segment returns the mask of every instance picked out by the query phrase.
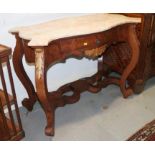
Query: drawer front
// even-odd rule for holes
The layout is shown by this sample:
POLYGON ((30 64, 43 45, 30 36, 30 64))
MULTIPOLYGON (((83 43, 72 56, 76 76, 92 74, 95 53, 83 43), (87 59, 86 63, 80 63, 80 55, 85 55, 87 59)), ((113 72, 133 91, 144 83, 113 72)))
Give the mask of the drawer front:
POLYGON ((68 39, 64 39, 60 41, 61 49, 63 51, 67 51, 67 52, 75 50, 85 50, 95 48, 103 45, 104 43, 104 37, 102 33, 98 33, 100 34, 93 34, 85 36, 81 36, 74 38, 68 39))
POLYGON ((69 39, 64 39, 60 40, 60 47, 62 52, 69 52, 75 50, 76 46, 75 48, 75 42, 76 44, 75 39, 71 39, 73 38, 69 39))
POLYGON ((92 48, 96 47, 96 37, 94 34, 93 36, 89 36, 76 38, 76 49, 85 49, 92 48))

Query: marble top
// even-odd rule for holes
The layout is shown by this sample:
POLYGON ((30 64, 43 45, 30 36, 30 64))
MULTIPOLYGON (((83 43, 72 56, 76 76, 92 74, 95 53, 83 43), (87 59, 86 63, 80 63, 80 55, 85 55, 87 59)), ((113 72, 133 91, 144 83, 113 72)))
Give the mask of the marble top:
POLYGON ((14 28, 9 31, 11 33, 19 33, 19 37, 23 39, 29 40, 28 46, 48 46, 49 42, 53 41, 54 40, 62 38, 88 34, 100 32, 105 31, 119 25, 127 23, 139 23, 141 22, 141 18, 128 17, 123 15, 117 14, 105 14, 102 13, 98 14, 92 14, 83 16, 66 18, 54 20, 36 25, 19 27, 14 28))

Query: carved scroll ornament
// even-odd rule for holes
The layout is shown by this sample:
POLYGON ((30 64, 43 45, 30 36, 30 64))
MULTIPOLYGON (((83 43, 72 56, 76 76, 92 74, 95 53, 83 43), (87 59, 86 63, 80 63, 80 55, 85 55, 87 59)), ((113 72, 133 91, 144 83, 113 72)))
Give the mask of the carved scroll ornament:
POLYGON ((95 58, 103 54, 105 51, 107 47, 106 43, 105 45, 104 45, 100 47, 89 50, 85 50, 84 53, 87 57, 94 58, 95 58))
POLYGON ((36 76, 39 80, 41 78, 44 72, 44 53, 42 49, 36 49, 35 52, 35 58, 36 64, 35 62, 36 70, 36 76))

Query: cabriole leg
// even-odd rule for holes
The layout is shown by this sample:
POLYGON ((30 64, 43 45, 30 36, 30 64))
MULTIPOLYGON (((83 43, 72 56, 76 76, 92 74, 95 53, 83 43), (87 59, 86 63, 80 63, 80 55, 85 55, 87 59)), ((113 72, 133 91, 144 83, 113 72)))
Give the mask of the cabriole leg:
POLYGON ((36 89, 39 101, 42 106, 46 116, 47 124, 46 128, 45 129, 45 134, 49 136, 53 136, 54 134, 54 105, 49 102, 47 86, 47 70, 45 64, 44 49, 40 49, 42 48, 38 49, 35 49, 35 73, 36 89))
POLYGON ((127 37, 127 41, 130 47, 131 54, 131 58, 130 62, 127 66, 123 72, 123 73, 121 77, 120 84, 120 88, 123 94, 124 98, 126 98, 133 93, 133 91, 129 86, 127 89, 126 84, 126 82, 128 77, 133 70, 135 68, 138 61, 139 55, 139 43, 136 33, 135 26, 137 25, 130 25, 128 28, 127 37))
POLYGON ((35 91, 33 85, 31 81, 27 75, 25 71, 23 66, 22 59, 24 54, 23 50, 22 41, 18 36, 17 34, 16 36, 16 40, 17 40, 15 49, 13 55, 13 61, 14 69, 19 79, 25 88, 28 94, 28 98, 25 98, 22 102, 23 106, 27 108, 30 112, 31 110, 32 112, 33 106, 35 103, 37 99, 35 91))

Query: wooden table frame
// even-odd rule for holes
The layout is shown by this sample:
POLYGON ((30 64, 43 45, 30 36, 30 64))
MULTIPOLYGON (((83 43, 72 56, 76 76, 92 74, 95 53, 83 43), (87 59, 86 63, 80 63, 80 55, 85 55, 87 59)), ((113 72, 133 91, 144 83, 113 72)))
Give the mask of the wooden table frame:
POLYGON ((72 37, 59 39, 51 42, 48 46, 44 47, 32 47, 34 48, 28 46, 28 40, 25 40, 19 37, 18 33, 15 33, 16 39, 16 45, 13 56, 13 61, 15 72, 27 91, 28 95, 28 98, 24 99, 22 103, 30 112, 33 108, 33 106, 38 99, 42 106, 46 116, 47 124, 45 130, 45 134, 53 137, 54 133, 55 109, 58 107, 77 102, 80 98, 80 93, 87 91, 95 93, 99 92, 103 88, 111 84, 115 84, 119 86, 122 93, 125 98, 132 94, 133 90, 126 84, 128 76, 132 72, 136 65, 138 60, 139 54, 139 42, 137 38, 135 28, 137 24, 122 24, 124 25, 117 26, 113 28, 103 32, 80 36, 76 36, 72 37), (60 88, 56 91, 52 92, 48 92, 47 85, 47 72, 50 67, 55 64, 59 62, 65 62, 66 59, 70 57, 74 57, 79 59, 83 57, 87 57, 93 59, 97 58, 100 56, 104 56, 104 53, 108 47, 119 42, 128 42, 132 56, 130 62, 126 67, 123 72, 120 78, 112 77, 108 74, 101 61, 98 62, 98 72, 91 77, 82 79, 65 85, 60 88), (36 93, 32 83, 26 73, 22 63, 22 59, 25 54, 26 61, 30 63, 35 63, 35 71, 36 93), (74 93, 71 96, 63 95, 65 93, 70 91, 74 93))

